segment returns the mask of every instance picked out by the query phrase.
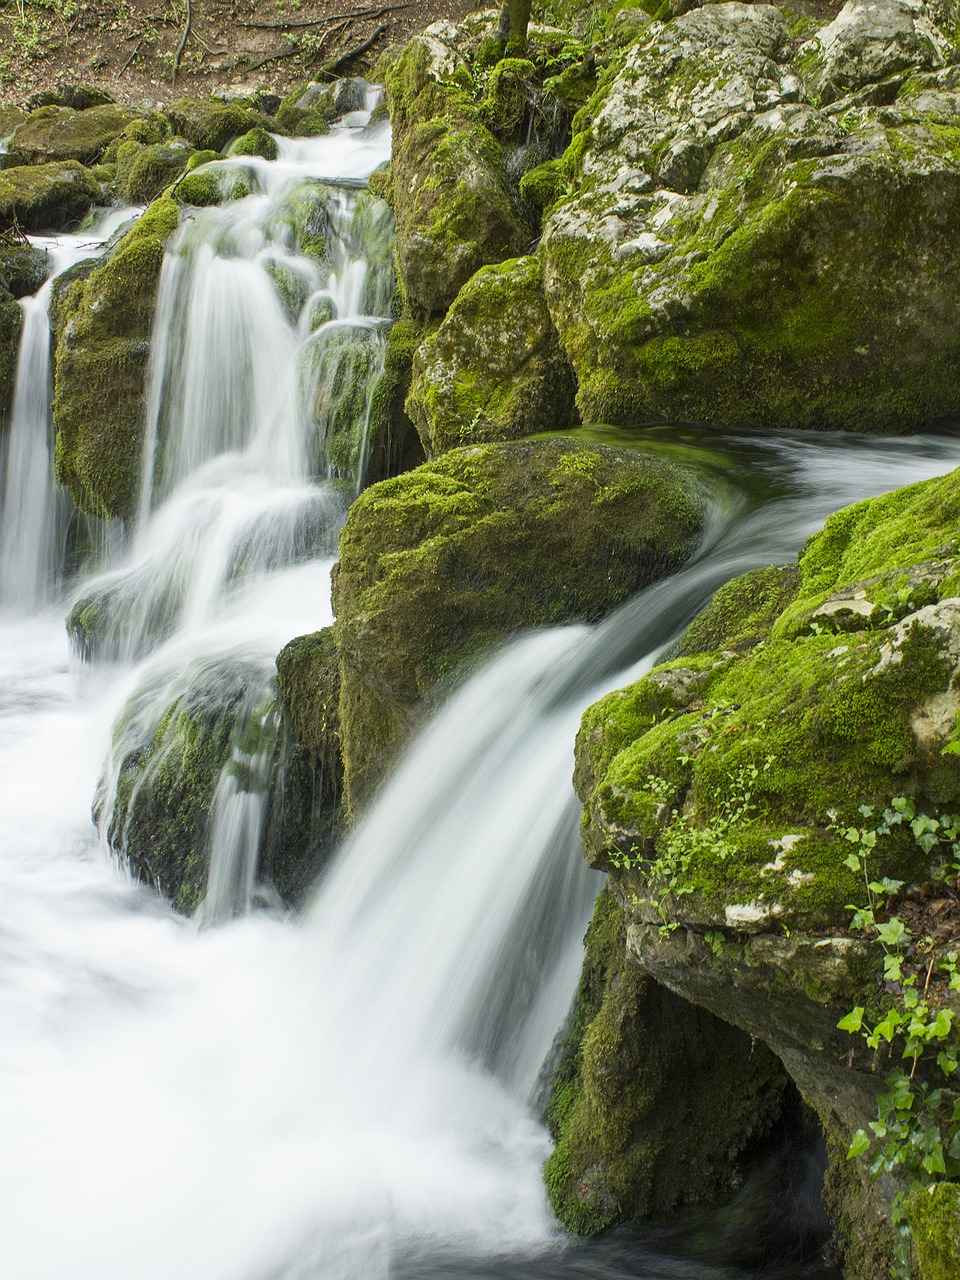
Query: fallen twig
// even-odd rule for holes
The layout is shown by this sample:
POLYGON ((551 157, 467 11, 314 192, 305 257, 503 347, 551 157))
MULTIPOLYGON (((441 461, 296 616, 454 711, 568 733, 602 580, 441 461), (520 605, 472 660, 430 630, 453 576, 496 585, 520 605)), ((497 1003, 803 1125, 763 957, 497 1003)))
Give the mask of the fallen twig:
POLYGON ((139 53, 144 41, 144 36, 140 36, 135 47, 116 74, 116 79, 118 79, 123 75, 139 53))
POLYGON ((174 57, 171 76, 171 85, 175 85, 181 59, 191 32, 192 18, 192 7, 191 0, 186 0, 186 18, 180 41, 174 57))
POLYGON ((389 4, 376 8, 372 7, 340 14, 326 15, 317 19, 306 21, 277 23, 241 22, 237 24, 247 29, 276 30, 281 31, 308 28, 350 18, 367 18, 373 20, 383 17, 386 13, 413 7, 414 0, 406 0, 402 3, 389 4))
POLYGON ((333 77, 337 75, 344 66, 369 50, 388 30, 387 24, 380 24, 367 39, 356 46, 348 50, 333 62, 323 68, 323 74, 333 77))

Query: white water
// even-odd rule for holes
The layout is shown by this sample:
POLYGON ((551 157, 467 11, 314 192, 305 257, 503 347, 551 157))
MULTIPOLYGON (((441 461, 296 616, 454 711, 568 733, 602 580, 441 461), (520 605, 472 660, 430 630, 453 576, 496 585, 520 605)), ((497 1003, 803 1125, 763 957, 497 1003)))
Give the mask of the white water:
MULTIPOLYGON (((461 690, 435 720, 325 879, 302 921, 262 911, 209 930, 174 915, 149 890, 132 885, 105 855, 89 823, 89 804, 123 704, 150 720, 206 663, 212 676, 230 659, 265 669, 285 640, 328 622, 327 561, 270 541, 302 491, 323 492, 277 467, 258 487, 259 432, 284 433, 285 423, 255 421, 237 438, 220 437, 234 456, 216 459, 200 443, 196 473, 173 485, 159 480, 128 560, 109 577, 131 611, 173 562, 184 567, 184 585, 143 648, 130 639, 125 662, 78 677, 70 666, 59 612, 0 617, 0 1009, 0 1256, 10 1280, 364 1280, 413 1273, 435 1254, 466 1259, 537 1255, 558 1245, 539 1179, 548 1139, 526 1104, 575 982, 582 931, 593 887, 577 853, 576 812, 569 781, 573 738, 581 710, 601 690, 636 676, 718 582, 750 564, 790 556, 829 510, 855 498, 958 465, 960 442, 923 439, 891 442, 791 439, 754 443, 740 473, 756 472, 768 492, 764 503, 744 497, 737 467, 731 468, 702 563, 647 592, 601 627, 544 631, 514 645, 461 690), (251 505, 268 548, 243 575, 216 566, 249 534, 251 505)), ((213 895, 212 922, 252 893, 247 856, 213 895)), ((249 814, 238 814, 225 794, 222 815, 249 856, 249 814)), ((329 161, 348 173, 351 138, 334 134, 329 161)))
POLYGON ((50 273, 46 283, 35 296, 21 300, 23 317, 11 421, 3 458, 3 490, 0 511, 0 606, 30 612, 52 598, 58 579, 57 497, 53 474, 53 425, 51 415, 51 364, 49 321, 50 298, 54 279, 77 262, 99 255, 105 242, 138 211, 124 208, 107 215, 88 233, 34 238, 32 243, 46 251, 50 273))

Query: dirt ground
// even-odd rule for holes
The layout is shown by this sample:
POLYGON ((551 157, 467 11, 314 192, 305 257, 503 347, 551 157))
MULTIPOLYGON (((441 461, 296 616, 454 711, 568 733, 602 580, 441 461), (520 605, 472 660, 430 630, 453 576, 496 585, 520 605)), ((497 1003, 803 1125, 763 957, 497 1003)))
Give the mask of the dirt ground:
POLYGON ((165 105, 183 94, 209 92, 218 87, 283 90, 343 57, 345 70, 365 52, 369 59, 442 17, 457 19, 480 6, 476 0, 401 0, 397 3, 380 3, 376 0, 99 0, 7 0, 0 12, 0 98, 21 107, 33 93, 53 88, 58 82, 80 82, 104 89, 117 100, 165 105))

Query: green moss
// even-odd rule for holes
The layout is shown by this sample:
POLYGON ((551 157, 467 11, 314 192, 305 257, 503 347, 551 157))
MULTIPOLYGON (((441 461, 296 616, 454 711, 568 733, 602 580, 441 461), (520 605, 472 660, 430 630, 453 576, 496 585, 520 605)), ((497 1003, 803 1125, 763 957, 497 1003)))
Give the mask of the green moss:
POLYGON ((256 156, 269 160, 276 160, 278 152, 276 141, 263 127, 255 127, 231 144, 228 151, 227 155, 256 156))
POLYGON ((57 477, 71 489, 80 510, 108 518, 125 518, 131 514, 136 499, 141 455, 142 411, 149 341, 156 290, 166 242, 179 223, 179 206, 168 196, 161 196, 121 240, 108 258, 95 268, 85 282, 77 282, 67 295, 56 353, 53 412, 57 428, 57 477))
POLYGON ((288 730, 291 748, 284 763, 280 794, 274 797, 282 820, 269 846, 272 877, 289 899, 299 899, 334 844, 341 827, 342 772, 339 724, 340 677, 338 656, 332 628, 292 640, 277 657, 277 695, 288 730))
POLYGON ((722 648, 743 649, 751 647, 769 634, 771 626, 796 595, 798 587, 798 574, 794 566, 777 565, 752 571, 733 580, 718 591, 709 605, 688 628, 681 643, 680 654, 685 655, 709 652, 722 648))
POLYGON ((396 256, 398 280, 405 298, 412 307, 427 314, 443 312, 465 282, 481 266, 518 252, 526 236, 514 204, 501 146, 462 87, 435 79, 425 42, 413 40, 387 72, 386 87, 394 129, 394 148, 391 168, 394 211, 397 223, 396 256))
MULTIPOLYGON (((685 172, 673 148, 692 81, 719 91, 723 76, 710 58, 668 59, 674 44, 655 32, 618 92, 638 94, 641 141, 623 142, 618 137, 578 135, 562 161, 576 185, 564 218, 549 226, 544 247, 552 313, 579 379, 579 410, 585 420, 623 423, 670 420, 898 432, 951 415, 960 401, 960 379, 948 317, 955 312, 955 269, 935 267, 933 246, 952 239, 960 189, 956 125, 928 120, 906 131, 878 115, 862 114, 844 145, 861 156, 839 172, 830 152, 841 145, 824 120, 809 125, 809 133, 755 126, 721 146, 683 150, 685 172), (659 184, 690 197, 671 201, 668 222, 662 199, 654 194, 631 203, 614 246, 597 228, 610 226, 620 198, 602 187, 606 164, 614 174, 626 164, 629 160, 659 184), (662 114, 661 130, 642 130, 643 111, 662 114), (927 373, 931 359, 943 364, 946 376, 932 385, 927 373), (582 177, 583 147, 591 150, 590 177, 582 177), (911 158, 895 159, 909 143, 911 158)), ((599 114, 607 89, 576 126, 599 114)))
POLYGON ((506 138, 519 131, 529 117, 534 99, 536 70, 532 62, 523 58, 508 57, 501 60, 494 66, 487 80, 484 96, 480 106, 480 115, 486 125, 500 137, 506 138))
POLYGON ((183 97, 172 104, 165 112, 175 133, 183 137, 198 150, 212 150, 220 154, 230 141, 259 127, 269 127, 270 122, 255 107, 215 98, 183 97))
POLYGON ((47 106, 34 111, 14 131, 8 143, 7 154, 11 165, 34 165, 69 160, 89 165, 100 159, 108 146, 135 118, 134 112, 111 103, 80 111, 60 106, 47 106))
POLYGON ((118 148, 114 183, 117 196, 125 203, 149 203, 184 172, 193 152, 187 143, 143 145, 134 141, 126 141, 118 148))
POLYGON ((428 452, 437 453, 462 444, 512 438, 575 425, 573 375, 561 352, 543 294, 539 261, 532 256, 481 269, 461 290, 438 330, 426 338, 414 358, 411 388, 406 407, 428 452))
MULTIPOLYGON (((523 627, 599 618, 641 586, 678 565, 693 544, 702 518, 699 498, 679 469, 635 453, 598 448, 584 450, 600 459, 593 470, 558 465, 565 456, 584 449, 557 439, 462 448, 366 491, 353 506, 342 536, 334 589, 339 644, 356 704, 365 692, 395 707, 394 726, 409 723, 423 697, 498 640, 523 627)), ((355 753, 365 749, 354 707, 342 716, 347 792, 356 785, 367 794, 380 778, 362 778, 355 753)), ((368 726, 376 717, 365 712, 360 719, 368 726)))
POLYGON ((545 211, 559 199, 568 193, 569 185, 561 160, 549 160, 528 171, 520 180, 519 189, 521 197, 525 202, 541 213, 545 211))
POLYGON ((0 301, 0 421, 5 421, 11 409, 16 373, 19 344, 22 329, 23 313, 17 302, 8 297, 0 301))
POLYGON ((781 1064, 748 1036, 674 996, 626 962, 623 913, 607 892, 602 892, 586 940, 586 957, 573 1019, 555 1081, 547 1118, 558 1143, 546 1166, 544 1177, 552 1205, 564 1226, 581 1234, 592 1234, 618 1221, 663 1216, 678 1207, 709 1204, 724 1198, 739 1172, 739 1161, 746 1149, 776 1119, 785 1078, 781 1064), (688 1155, 674 1141, 680 1127, 699 1136, 688 1155))
POLYGON ((960 593, 960 535, 960 471, 903 488, 891 493, 847 507, 828 518, 823 530, 808 544, 800 564, 800 588, 797 599, 778 622, 775 634, 787 636, 806 626, 813 611, 840 588, 848 584, 863 584, 869 600, 877 606, 880 621, 903 615, 924 604, 960 593))
POLYGON ((113 849, 126 860, 137 877, 171 898, 179 910, 190 913, 199 905, 205 891, 210 813, 217 781, 230 756, 236 721, 243 708, 250 672, 238 666, 218 672, 215 686, 203 687, 202 680, 175 699, 157 719, 150 703, 151 691, 140 691, 124 711, 115 730, 114 751, 120 754, 116 793, 106 837, 113 849))
MULTIPOLYGON (((587 806, 585 835, 589 857, 601 863, 608 848, 653 859, 661 848, 697 844, 697 856, 685 874, 683 914, 707 925, 724 924, 730 904, 750 904, 787 928, 842 927, 858 891, 856 877, 843 866, 845 843, 830 822, 852 823, 860 802, 882 807, 895 794, 915 795, 920 806, 951 809, 960 801, 960 775, 917 728, 917 707, 949 692, 954 666, 935 630, 918 620, 893 628, 861 619, 862 628, 840 638, 823 628, 797 632, 795 603, 777 614, 796 589, 789 575, 776 568, 738 579, 722 592, 688 636, 685 651, 710 645, 723 651, 669 662, 633 687, 603 700, 585 714, 578 745, 577 784, 587 806), (749 792, 734 827, 717 839, 717 824, 749 792)), ((801 598, 815 585, 815 599, 872 568, 883 568, 886 554, 907 570, 956 528, 956 498, 946 477, 841 511, 809 545, 798 567, 801 598)), ((924 857, 912 840, 899 832, 877 849, 870 872, 913 882, 929 873, 924 857)))
POLYGON ((914 1247, 920 1270, 921 1280, 956 1280, 960 1272, 960 1185, 953 1183, 941 1183, 915 1192, 904 1207, 910 1224, 914 1247))
POLYGON ((209 163, 200 168, 190 168, 176 184, 172 192, 173 199, 180 204, 198 207, 216 206, 226 201, 240 199, 251 193, 251 177, 243 168, 221 163, 209 163))
POLYGON ((67 162, 9 168, 0 172, 0 220, 5 225, 17 224, 26 231, 61 230, 78 223, 100 195, 100 188, 93 178, 77 162, 67 162))

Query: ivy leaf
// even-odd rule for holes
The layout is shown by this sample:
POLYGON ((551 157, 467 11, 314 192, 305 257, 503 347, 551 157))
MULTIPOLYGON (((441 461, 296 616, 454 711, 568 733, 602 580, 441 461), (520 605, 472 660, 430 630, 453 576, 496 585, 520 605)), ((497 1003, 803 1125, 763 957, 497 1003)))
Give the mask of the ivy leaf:
POLYGON ((848 857, 844 859, 844 865, 854 872, 859 872, 861 868, 860 859, 858 855, 851 853, 848 857))
POLYGON ((876 926, 879 938, 885 945, 897 947, 909 934, 904 922, 897 917, 893 917, 888 921, 876 926))
POLYGON ((838 1029, 851 1033, 854 1033, 862 1029, 863 1024, 863 1016, 865 1012, 865 1007, 858 1006, 837 1023, 838 1029))
POLYGON ((859 1157, 869 1149, 871 1140, 869 1136, 864 1130, 860 1129, 853 1136, 847 1154, 847 1160, 859 1157))

